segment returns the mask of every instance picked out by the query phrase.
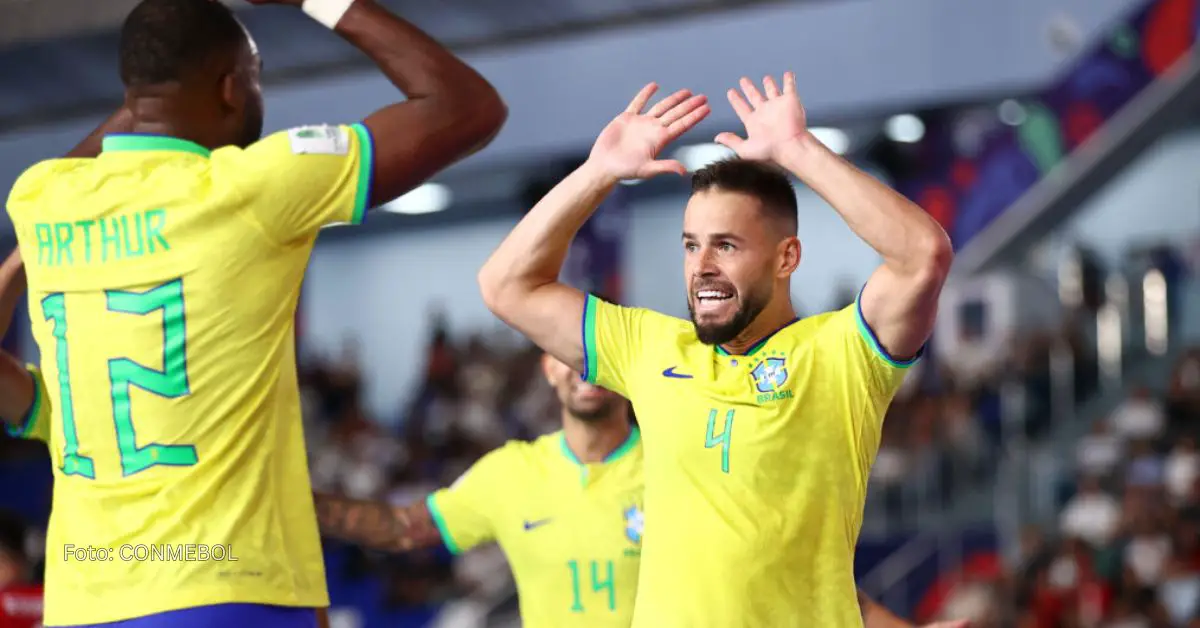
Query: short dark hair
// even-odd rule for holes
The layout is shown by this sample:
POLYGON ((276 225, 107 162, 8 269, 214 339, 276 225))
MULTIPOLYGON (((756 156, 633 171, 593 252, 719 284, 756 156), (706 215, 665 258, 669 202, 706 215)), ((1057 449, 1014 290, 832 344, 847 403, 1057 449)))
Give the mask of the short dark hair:
POLYGON ((733 158, 713 163, 695 172, 691 180, 691 190, 693 194, 714 189, 745 194, 759 199, 769 216, 777 219, 794 235, 797 229, 797 215, 798 209, 796 195, 788 175, 784 170, 768 162, 733 158))
POLYGON ((183 79, 185 74, 210 58, 215 53, 240 45, 245 37, 245 32, 231 10, 218 0, 142 0, 127 16, 120 35, 119 58, 121 80, 128 86, 154 85, 183 79))

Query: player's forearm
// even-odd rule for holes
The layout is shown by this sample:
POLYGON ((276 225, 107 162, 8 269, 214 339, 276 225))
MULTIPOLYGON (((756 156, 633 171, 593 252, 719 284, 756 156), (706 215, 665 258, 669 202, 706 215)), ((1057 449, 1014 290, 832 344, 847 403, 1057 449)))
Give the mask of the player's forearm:
POLYGON ((0 338, 6 336, 20 298, 26 290, 26 277, 22 260, 19 249, 15 249, 0 266, 0 338))
POLYGON ((0 421, 10 425, 18 426, 25 417, 33 403, 35 392, 33 380, 29 373, 17 359, 5 351, 0 351, 0 421))
POLYGON ((884 263, 899 275, 910 275, 935 271, 943 272, 948 269, 952 254, 949 238, 939 224, 922 209, 903 196, 835 154, 809 134, 788 148, 779 162, 823 198, 840 214, 852 231, 882 256, 884 263))
POLYGON ((534 206, 496 250, 479 272, 479 281, 484 300, 492 310, 503 318, 508 307, 522 303, 530 293, 544 286, 557 282, 573 238, 618 182, 590 164, 586 163, 565 178, 534 206))
POLYGON ((387 78, 405 95, 405 100, 380 110, 368 117, 366 123, 376 142, 376 179, 372 199, 381 203, 395 198, 454 162, 486 146, 499 132, 507 116, 507 110, 499 94, 487 80, 438 42, 408 22, 394 15, 372 0, 356 0, 338 23, 336 31, 370 58, 387 78), (419 160, 409 157, 413 151, 420 151, 419 160))
POLYGON ((858 598, 864 622, 864 628, 914 628, 914 625, 896 616, 887 609, 874 601, 859 589, 858 598))
POLYGON ((425 505, 421 503, 400 507, 381 502, 356 500, 324 493, 314 492, 314 499, 320 531, 325 535, 372 549, 391 552, 404 551, 436 544, 440 539, 440 535, 425 505))
POLYGON ((65 155, 66 158, 94 158, 101 153, 104 136, 117 133, 128 133, 132 131, 133 119, 132 113, 125 106, 121 106, 118 110, 96 128, 74 148, 65 155))

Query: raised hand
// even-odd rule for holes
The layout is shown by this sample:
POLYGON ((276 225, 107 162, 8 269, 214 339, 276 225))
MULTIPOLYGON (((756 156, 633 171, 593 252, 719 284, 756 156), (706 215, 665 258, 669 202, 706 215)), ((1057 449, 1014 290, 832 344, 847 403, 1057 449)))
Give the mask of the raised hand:
POLYGON ((666 173, 686 174, 686 168, 677 160, 661 160, 657 158, 663 148, 689 130, 706 117, 710 111, 705 95, 692 95, 689 90, 680 90, 660 101, 643 114, 643 110, 659 87, 652 83, 645 86, 634 98, 626 109, 603 129, 591 150, 589 161, 611 176, 620 179, 643 179, 666 173))
POLYGON ((783 78, 783 90, 779 89, 773 77, 764 77, 762 93, 747 77, 740 80, 741 93, 736 89, 731 89, 727 92, 728 100, 746 129, 746 139, 728 131, 717 135, 715 141, 732 149, 742 158, 756 160, 777 160, 787 146, 803 137, 807 132, 806 113, 796 92, 796 81, 794 73, 786 72, 783 78))

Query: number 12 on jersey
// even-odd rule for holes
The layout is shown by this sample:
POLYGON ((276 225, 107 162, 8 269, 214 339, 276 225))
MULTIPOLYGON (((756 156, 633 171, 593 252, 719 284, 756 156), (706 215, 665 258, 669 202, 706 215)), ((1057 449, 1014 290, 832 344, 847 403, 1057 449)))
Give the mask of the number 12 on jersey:
MULTIPOLYGON (((123 475, 128 476, 157 465, 187 466, 197 464, 196 449, 190 445, 168 445, 153 443, 138 447, 129 394, 133 386, 170 400, 190 394, 187 371, 186 330, 182 281, 177 279, 143 292, 106 290, 107 308, 110 312, 143 316, 162 310, 163 371, 154 370, 124 357, 108 359, 109 386, 114 424, 123 475)), ((55 339, 55 356, 60 394, 60 405, 65 445, 63 473, 96 479, 93 458, 80 455, 69 368, 67 332, 67 311, 65 294, 52 292, 41 301, 44 318, 53 323, 52 335, 55 339)))
POLYGON ((724 426, 720 434, 715 434, 716 422, 719 413, 717 409, 711 409, 708 419, 705 447, 710 448, 721 447, 721 469, 723 473, 729 474, 729 458, 732 430, 735 413, 733 409, 728 410, 725 415, 724 426))

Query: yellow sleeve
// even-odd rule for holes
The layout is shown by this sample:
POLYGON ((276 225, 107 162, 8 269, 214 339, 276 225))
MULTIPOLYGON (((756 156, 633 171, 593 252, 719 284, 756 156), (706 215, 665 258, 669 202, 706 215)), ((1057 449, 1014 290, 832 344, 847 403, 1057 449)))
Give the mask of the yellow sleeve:
POLYGON ((359 224, 370 207, 370 192, 373 169, 373 143, 368 129, 360 123, 347 126, 316 126, 295 128, 270 135, 237 155, 230 176, 243 181, 247 192, 247 209, 270 237, 282 243, 313 235, 324 226, 342 223, 359 224))
POLYGON ((900 361, 887 353, 864 318, 857 298, 853 304, 830 315, 830 319, 819 331, 818 343, 821 348, 821 359, 826 364, 838 367, 838 387, 830 387, 845 396, 834 405, 844 409, 847 420, 853 422, 852 431, 855 436, 854 445, 864 483, 879 447, 883 421, 889 405, 903 382, 909 367, 917 363, 924 352, 923 348, 911 359, 900 361))
POLYGON ((495 539, 496 533, 494 522, 498 514, 498 502, 503 499, 505 488, 508 484, 504 482, 505 466, 505 448, 501 448, 486 455, 474 464, 450 487, 432 493, 426 500, 427 507, 439 531, 444 544, 451 553, 458 554, 495 539))
POLYGON ((6 429, 9 435, 14 437, 49 442, 50 434, 51 407, 43 379, 38 368, 32 365, 25 365, 34 382, 34 396, 32 404, 19 425, 7 425, 6 429))
POLYGON ((655 338, 669 337, 674 331, 668 321, 676 320, 650 310, 624 307, 609 303, 593 295, 588 295, 585 305, 582 326, 584 354, 584 380, 630 398, 629 386, 635 381, 633 374, 637 371, 655 338))

